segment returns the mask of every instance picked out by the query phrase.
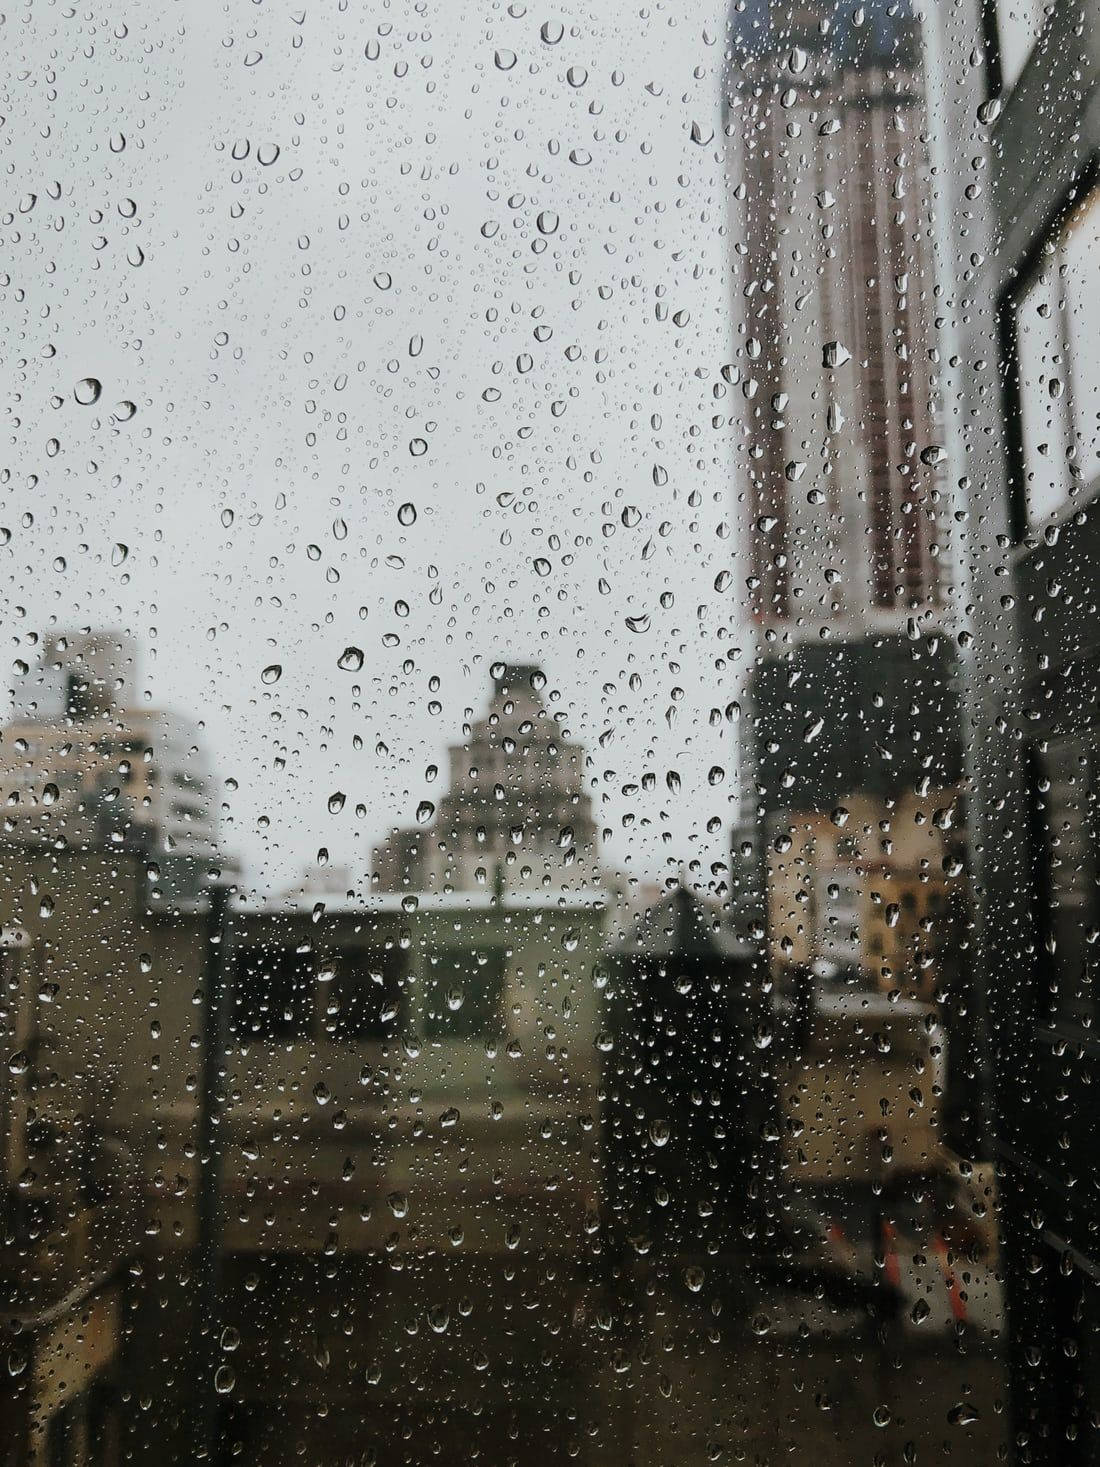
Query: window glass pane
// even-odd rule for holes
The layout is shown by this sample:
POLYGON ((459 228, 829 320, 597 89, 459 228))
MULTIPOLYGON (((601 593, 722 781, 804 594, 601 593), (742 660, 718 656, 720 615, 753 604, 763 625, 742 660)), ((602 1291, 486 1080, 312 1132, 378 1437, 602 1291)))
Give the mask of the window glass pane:
POLYGON ((1040 34, 1047 15, 1051 12, 1051 0, 997 0, 997 18, 1002 78, 1006 91, 1014 86, 1040 34))
POLYGON ((1097 865, 1098 808, 1097 761, 1088 742, 1077 739, 1050 740, 1036 755, 1037 782, 1036 803, 1039 819, 1038 899, 1044 912, 1043 1005, 1054 1020, 1091 1025, 1096 1003, 1097 956, 1095 947, 1100 916, 1100 872, 1097 865))
POLYGON ((326 1002, 326 1032, 348 1041, 384 1038, 392 1033, 400 1012, 401 986, 404 970, 403 956, 399 951, 351 947, 325 953, 319 973, 325 984, 330 985, 326 1002))
POLYGON ((0 511, 0 1455, 3 1467, 730 1467, 734 1465, 1087 1467, 1100 1463, 1100 1156, 1097 1149, 1100 757, 1100 13, 1094 0, 403 0, 28 2, 0 11, 0 360, 4 361, 0 511))
POLYGON ((1100 471, 1100 294, 1097 290, 1097 262, 1100 257, 1100 187, 1094 187, 1079 207, 1075 209, 1065 232, 1063 254, 1069 360, 1069 385, 1072 407, 1072 449, 1075 477, 1085 490, 1100 471))
POLYGON ((424 1032, 430 1039, 486 1038, 499 1032, 503 1017, 504 955, 494 950, 438 949, 428 953, 424 1002, 424 1032))
POLYGON ((1013 308, 1015 325, 1026 499, 1030 523, 1039 524, 1088 487, 1100 466, 1100 351, 1097 345, 1100 316, 1095 287, 1095 265, 1100 237, 1100 190, 1094 189, 1070 211, 1069 219, 1045 242, 1030 281, 1017 296, 1013 308))
POLYGON ((232 1024, 245 1043, 251 1038, 292 1039, 305 1037, 308 1032, 312 1014, 314 981, 312 959, 308 953, 300 953, 291 948, 265 947, 243 948, 236 955, 236 981, 233 999, 232 1024))

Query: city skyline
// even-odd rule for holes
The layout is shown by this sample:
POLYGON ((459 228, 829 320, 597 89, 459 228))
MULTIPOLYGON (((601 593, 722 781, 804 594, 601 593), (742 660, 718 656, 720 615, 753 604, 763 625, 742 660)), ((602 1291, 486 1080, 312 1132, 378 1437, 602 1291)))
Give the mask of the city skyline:
MULTIPOLYGON (((256 37, 226 47, 201 8, 136 7, 126 37, 105 39, 117 84, 89 113, 58 112, 48 150, 37 135, 31 92, 4 134, 13 193, 36 199, 11 262, 11 357, 21 367, 13 416, 42 415, 43 433, 13 433, 2 562, 14 634, 99 622, 132 634, 145 648, 138 702, 196 716, 215 762, 224 823, 257 890, 280 890, 327 845, 333 861, 360 868, 382 832, 411 818, 494 660, 539 662, 591 757, 610 858, 642 876, 672 874, 681 858, 726 862, 727 838, 704 829, 718 799, 710 768, 732 769, 727 725, 708 721, 736 695, 740 615, 732 555, 729 432, 712 391, 730 357, 725 166, 721 105, 726 5, 709 1, 621 28, 599 7, 576 17, 551 44, 534 14, 400 14, 333 18, 332 29, 255 12, 256 37), (99 266, 62 298, 54 284, 89 251, 99 266), (620 795, 633 767, 657 770, 654 792, 620 795), (59 274, 42 274, 30 244, 42 229, 59 274), (521 138, 501 123, 501 103, 526 119, 521 138), (349 645, 364 653, 359 675, 337 665, 349 645), (85 378, 101 384, 94 404, 74 395, 85 378), (333 791, 348 795, 342 818, 327 814, 333 791), (288 77, 301 104, 283 106, 288 77), (521 58, 502 71, 497 51, 521 58)), ((26 85, 60 64, 74 89, 101 64, 81 53, 98 35, 44 14, 10 36, 26 85)), ((35 660, 22 638, 10 657, 35 660)))

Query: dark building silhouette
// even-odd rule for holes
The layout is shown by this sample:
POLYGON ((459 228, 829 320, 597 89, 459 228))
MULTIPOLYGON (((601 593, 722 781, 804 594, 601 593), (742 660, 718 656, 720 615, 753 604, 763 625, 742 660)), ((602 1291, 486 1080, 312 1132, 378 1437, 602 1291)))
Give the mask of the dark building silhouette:
POLYGON ((1096 324, 1098 242, 1100 238, 1100 20, 1095 5, 1061 4, 1018 11, 1020 36, 1012 33, 1013 7, 996 6, 1004 31, 988 37, 1024 46, 1010 95, 1002 95, 997 44, 989 45, 983 132, 990 138, 990 177, 968 220, 975 261, 959 338, 963 422, 996 407, 1004 433, 972 433, 967 444, 973 499, 968 525, 974 643, 967 670, 969 813, 977 926, 973 943, 977 1003, 970 1021, 981 1028, 988 1138, 998 1163, 1015 1461, 1037 1467, 1080 1467, 1100 1461, 1100 1170, 1093 1101, 1100 1076, 1097 941, 1100 924, 1100 761, 1100 569, 1100 357, 1096 324))

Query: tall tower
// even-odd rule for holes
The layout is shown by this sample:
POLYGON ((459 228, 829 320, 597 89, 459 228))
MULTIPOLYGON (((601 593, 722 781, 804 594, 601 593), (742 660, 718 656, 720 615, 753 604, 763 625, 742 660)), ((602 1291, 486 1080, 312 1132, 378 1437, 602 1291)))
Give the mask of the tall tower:
POLYGON ((943 789, 959 780, 961 745, 953 647, 940 635, 945 598, 948 520, 941 480, 946 466, 937 428, 935 286, 921 34, 908 0, 738 0, 732 11, 726 130, 729 141, 735 350, 726 377, 740 398, 736 477, 747 606, 755 630, 756 656, 744 692, 740 756, 742 811, 733 854, 743 916, 765 926, 770 860, 802 816, 818 817, 857 795, 887 804, 907 790, 943 789))
POLYGON ((731 157, 735 356, 727 375, 745 400, 739 470, 742 528, 751 567, 749 602, 754 621, 800 641, 827 635, 851 637, 903 628, 908 617, 933 615, 940 602, 939 450, 929 381, 933 286, 931 243, 925 206, 929 175, 919 31, 905 0, 876 0, 856 10, 835 0, 801 3, 759 3, 734 8, 727 121, 731 157))

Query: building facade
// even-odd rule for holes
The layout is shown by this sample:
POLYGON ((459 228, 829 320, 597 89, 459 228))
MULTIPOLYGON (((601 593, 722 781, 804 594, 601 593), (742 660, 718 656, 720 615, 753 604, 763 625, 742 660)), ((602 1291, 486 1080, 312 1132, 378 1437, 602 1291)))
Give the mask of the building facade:
POLYGON ((959 120, 977 117, 985 175, 959 176, 950 222, 971 263, 956 285, 961 420, 975 425, 961 441, 973 494, 967 530, 974 645, 966 661, 967 754, 976 921, 975 986, 984 1006, 988 1130, 998 1165, 1009 1331, 1015 1461, 1031 1464, 1087 1464, 1100 1458, 1100 1241, 1097 1226, 1100 1169, 1090 1097, 1100 1075, 1094 1031, 1098 918, 1096 795, 1100 639, 1097 635, 1100 364, 1098 320, 1100 217, 1100 22, 1094 5, 999 2, 971 14, 985 57, 943 127, 953 156, 974 131, 959 120))
POLYGON ((133 845, 155 856, 167 891, 193 898, 211 865, 218 863, 217 823, 211 793, 211 776, 200 730, 191 720, 170 712, 135 706, 137 650, 131 638, 108 630, 48 635, 37 667, 27 670, 17 687, 13 717, 0 731, 0 784, 7 812, 4 832, 7 839, 110 846, 133 845))
POLYGON ((587 785, 584 750, 561 727, 563 715, 552 711, 543 697, 547 678, 536 665, 495 663, 492 669, 492 690, 487 714, 467 725, 462 742, 449 747, 449 788, 437 806, 425 801, 421 826, 396 830, 374 852, 374 885, 378 890, 443 892, 481 889, 595 891, 601 886, 596 832, 587 785))

